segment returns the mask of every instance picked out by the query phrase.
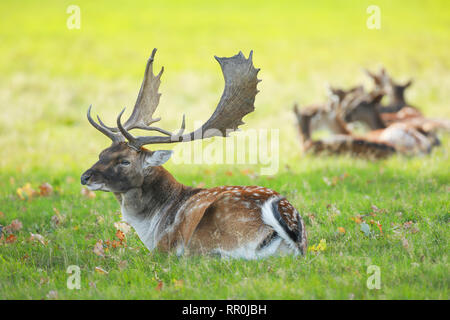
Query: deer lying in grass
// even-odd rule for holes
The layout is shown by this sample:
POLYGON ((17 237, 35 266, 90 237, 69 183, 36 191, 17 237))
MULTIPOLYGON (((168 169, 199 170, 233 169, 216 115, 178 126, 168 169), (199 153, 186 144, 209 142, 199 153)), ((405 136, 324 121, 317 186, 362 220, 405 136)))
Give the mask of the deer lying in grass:
POLYGON ((225 257, 259 258, 281 252, 304 254, 307 247, 306 230, 302 219, 298 212, 283 196, 267 188, 255 186, 223 186, 206 189, 189 187, 178 182, 162 165, 170 158, 172 151, 164 150, 149 151, 142 146, 151 144, 178 143, 218 136, 226 137, 229 132, 237 130, 238 126, 243 124, 242 118, 253 111, 258 82, 257 75, 259 69, 255 69, 252 62, 252 52, 247 60, 241 52, 230 58, 216 58, 221 67, 225 82, 223 94, 214 113, 199 129, 184 135, 185 124, 184 115, 180 130, 175 134, 151 125, 161 118, 152 118, 161 97, 158 91, 163 70, 155 76, 152 70, 156 48, 148 61, 140 91, 133 111, 129 119, 122 125, 122 110, 117 119, 117 127, 108 127, 98 118, 99 124, 91 118, 89 109, 87 115, 89 121, 93 126, 112 140, 112 145, 100 153, 99 160, 81 176, 81 183, 90 189, 113 192, 120 204, 124 220, 130 223, 149 250, 173 251, 177 254, 218 254, 225 257), (163 135, 134 137, 130 132, 131 128, 158 132, 163 135))
MULTIPOLYGON (((348 154, 353 156, 371 158, 385 158, 395 153, 395 148, 388 143, 373 141, 364 137, 360 137, 353 135, 346 124, 342 119, 340 115, 340 98, 336 96, 332 100, 331 109, 333 112, 328 113, 328 117, 335 127, 339 127, 338 133, 328 138, 317 140, 312 139, 313 130, 310 125, 310 120, 307 114, 301 111, 295 103, 294 108, 294 112, 296 116, 302 148, 304 152, 310 152, 316 154, 326 153, 327 154, 348 154)), ((370 102, 360 100, 359 104, 364 104, 370 102)))
POLYGON ((356 104, 340 104, 340 116, 346 123, 350 123, 358 121, 367 124, 371 130, 363 138, 380 143, 386 143, 394 147, 398 153, 411 154, 429 153, 433 146, 439 145, 439 141, 433 132, 427 132, 423 130, 420 125, 415 125, 409 122, 397 122, 386 126, 381 116, 379 104, 384 94, 376 91, 368 94, 356 104))
POLYGON ((365 70, 366 74, 374 81, 375 87, 375 91, 384 92, 387 94, 388 99, 388 103, 386 106, 380 105, 378 106, 381 117, 386 124, 389 124, 413 118, 422 118, 423 115, 420 110, 406 102, 405 95, 406 89, 410 87, 413 82, 412 78, 404 84, 401 84, 393 80, 388 74, 384 68, 381 68, 378 74, 365 70))
POLYGON ((303 123, 301 124, 302 131, 302 139, 306 140, 310 140, 310 133, 320 129, 325 129, 334 134, 349 134, 350 132, 340 123, 337 120, 336 114, 337 110, 337 105, 342 101, 350 100, 359 95, 362 89, 361 86, 354 87, 347 90, 335 88, 329 86, 327 87, 328 95, 328 99, 326 103, 320 104, 309 105, 300 109, 296 103, 294 106, 295 112, 298 113, 298 121, 303 123))

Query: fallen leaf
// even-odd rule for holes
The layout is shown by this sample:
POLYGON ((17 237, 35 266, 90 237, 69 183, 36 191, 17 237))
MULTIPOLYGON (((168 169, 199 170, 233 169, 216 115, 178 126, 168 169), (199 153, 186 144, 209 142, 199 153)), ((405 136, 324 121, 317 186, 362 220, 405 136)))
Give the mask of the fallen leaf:
POLYGON ((93 252, 97 255, 103 257, 105 256, 104 251, 103 244, 103 240, 98 240, 94 246, 93 252))
POLYGON ((10 225, 6 226, 4 229, 9 232, 13 232, 21 230, 23 226, 20 220, 16 219, 12 221, 10 225))
POLYGON ((349 218, 352 220, 356 223, 359 224, 363 222, 360 215, 358 215, 354 217, 349 218))
POLYGON ((227 170, 225 173, 225 175, 229 176, 233 176, 233 172, 231 170, 227 170))
POLYGON ((33 196, 37 195, 37 192, 32 188, 30 183, 26 183, 24 186, 17 189, 16 192, 20 199, 23 200, 27 199, 30 200, 33 196))
POLYGON ((4 213, 0 211, 0 218, 4 218, 5 217, 4 213))
POLYGON ((338 227, 338 231, 343 234, 347 233, 346 232, 345 228, 341 227, 338 227))
POLYGON ((40 196, 48 196, 52 194, 53 190, 53 188, 49 183, 45 182, 39 186, 40 191, 39 192, 40 196))
POLYGON ((100 267, 95 267, 95 270, 97 273, 106 275, 110 272, 108 272, 102 268, 100 267))
POLYGON ((5 242, 6 240, 6 243, 14 243, 17 239, 17 237, 15 235, 11 234, 6 238, 5 242))
POLYGON ((44 237, 42 235, 38 234, 36 234, 30 233, 30 236, 29 241, 38 241, 42 244, 45 245, 47 244, 44 237))
POLYGON ((131 226, 125 222, 116 222, 115 221, 114 226, 117 230, 119 230, 125 234, 125 235, 129 233, 131 229, 131 226))
POLYGON ((158 291, 161 291, 163 287, 163 282, 162 281, 158 281, 158 283, 156 287, 154 288, 158 291))
POLYGON ((116 234, 115 234, 117 238, 121 241, 125 240, 125 235, 121 230, 117 230, 116 234))

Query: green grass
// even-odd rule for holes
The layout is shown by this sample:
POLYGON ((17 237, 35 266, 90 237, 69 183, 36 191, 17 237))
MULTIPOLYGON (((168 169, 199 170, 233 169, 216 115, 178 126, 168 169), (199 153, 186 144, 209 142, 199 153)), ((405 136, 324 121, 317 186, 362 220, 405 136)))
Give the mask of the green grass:
POLYGON ((323 101, 325 83, 348 86, 361 82, 371 85, 361 71, 362 67, 374 69, 383 64, 398 79, 414 77, 416 81, 408 93, 408 99, 428 116, 449 118, 450 61, 448 57, 450 30, 447 1, 396 3, 378 0, 383 21, 380 30, 368 30, 365 23, 369 1, 317 1, 310 3, 296 1, 263 5, 258 1, 244 3, 229 1, 219 3, 147 2, 123 4, 109 1, 78 1, 82 17, 81 30, 67 30, 66 25, 68 1, 47 1, 43 4, 30 1, 3 1, 0 5, 0 102, 0 212, 0 225, 6 226, 18 218, 23 224, 15 243, 0 245, 0 299, 42 299, 52 290, 58 291, 58 298, 187 299, 449 299, 449 268, 448 261, 450 173, 448 169, 450 141, 448 135, 442 135, 442 146, 428 156, 412 158, 399 157, 377 162, 350 159, 345 157, 317 158, 301 155, 291 110, 293 100, 304 104, 323 101), (255 112, 247 117, 245 129, 280 129, 280 171, 274 176, 252 178, 239 172, 242 167, 258 172, 259 165, 196 165, 168 163, 167 167, 179 181, 191 185, 263 185, 281 192, 294 204, 305 219, 310 245, 326 239, 327 249, 317 254, 310 252, 304 257, 275 257, 258 261, 227 260, 205 257, 178 258, 172 255, 149 253, 134 233, 128 235, 126 248, 111 249, 104 258, 93 254, 93 247, 97 240, 115 239, 113 223, 120 220, 119 206, 111 194, 98 193, 94 200, 80 195, 79 175, 95 161, 100 150, 107 146, 107 139, 89 126, 84 116, 89 103, 110 124, 123 106, 131 107, 136 97, 146 60, 153 47, 158 47, 156 67, 165 66, 160 107, 161 125, 171 130, 179 125, 182 113, 186 113, 188 129, 192 129, 196 120, 205 120, 220 96, 223 81, 213 55, 228 56, 242 50, 246 55, 253 48, 255 65, 262 68, 255 112), (28 182, 35 188, 48 181, 55 189, 53 196, 21 201, 15 191, 28 182), (368 265, 378 265, 381 271, 381 290, 369 290, 366 285, 368 265), (78 265, 81 269, 81 290, 67 290, 68 265, 78 265), (352 218, 362 214, 372 230, 367 237, 352 218), (29 242, 30 232, 42 234, 49 243, 29 242), (56 209, 66 217, 57 227, 51 221, 56 209), (98 265, 110 273, 103 275, 93 271, 98 265), (372 204, 383 210, 370 217, 372 204), (382 224, 383 234, 371 223, 371 219, 382 224), (127 267, 121 271, 118 263, 128 261, 127 267), (162 290, 156 290, 159 280, 164 283, 162 290), (338 232, 339 227, 345 228, 346 234, 338 232))

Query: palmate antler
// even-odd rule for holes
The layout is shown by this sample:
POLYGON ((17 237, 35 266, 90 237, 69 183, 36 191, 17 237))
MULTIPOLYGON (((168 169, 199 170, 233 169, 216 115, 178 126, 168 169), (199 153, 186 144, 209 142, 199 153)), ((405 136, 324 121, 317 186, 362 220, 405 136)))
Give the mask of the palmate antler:
POLYGON ((225 86, 222 96, 213 114, 199 129, 187 134, 183 134, 185 129, 185 119, 184 114, 181 127, 175 134, 160 128, 149 126, 162 118, 153 119, 153 115, 158 105, 161 95, 158 91, 163 68, 157 76, 153 75, 153 63, 156 49, 154 49, 147 65, 144 77, 137 100, 130 118, 122 126, 121 117, 125 109, 118 115, 116 128, 106 126, 98 116, 99 124, 94 121, 90 115, 91 106, 88 110, 88 120, 93 126, 111 139, 113 143, 128 140, 128 144, 138 151, 143 146, 149 144, 182 142, 218 136, 226 137, 230 132, 235 131, 243 124, 242 118, 253 111, 255 97, 258 92, 257 87, 258 82, 257 75, 260 69, 255 69, 252 62, 252 50, 247 60, 241 52, 230 58, 215 57, 221 67, 224 76, 225 86), (141 129, 160 132, 164 136, 143 136, 135 137, 128 132, 133 129, 141 129))

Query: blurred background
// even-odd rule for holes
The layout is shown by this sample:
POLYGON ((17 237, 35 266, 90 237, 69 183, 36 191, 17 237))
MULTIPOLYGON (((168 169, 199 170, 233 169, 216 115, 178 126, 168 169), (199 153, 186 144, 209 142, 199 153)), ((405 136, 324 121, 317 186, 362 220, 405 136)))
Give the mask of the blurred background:
MULTIPOLYGON (((373 84, 361 69, 377 71, 382 65, 398 83, 413 78, 415 83, 406 91, 406 100, 431 118, 450 118, 450 1, 324 1, 173 1, 1 0, 0 7, 0 228, 0 299, 113 298, 140 299, 144 298, 255 299, 449 299, 448 255, 450 171, 449 166, 450 135, 440 135, 442 146, 421 157, 395 156, 387 160, 375 161, 345 157, 315 157, 302 154, 292 107, 295 101, 301 106, 326 101, 326 84, 346 88, 362 84, 370 91, 373 84), (155 116, 161 116, 160 127, 176 131, 185 112, 187 130, 193 129, 194 123, 208 119, 220 98, 224 86, 222 74, 214 56, 231 56, 242 50, 247 57, 251 49, 255 66, 261 68, 255 112, 245 117, 243 129, 279 129, 279 172, 272 176, 257 176, 258 165, 215 165, 177 164, 173 159, 165 165, 180 182, 193 186, 210 187, 220 185, 262 185, 282 193, 302 214, 308 232, 309 250, 304 259, 279 258, 248 262, 211 259, 178 259, 148 251, 132 230, 127 236, 127 247, 106 247, 111 239, 118 239, 116 225, 121 218, 117 201, 111 193, 90 192, 79 184, 79 176, 96 161, 101 150, 109 146, 110 140, 93 128, 85 118, 89 104, 111 126, 124 106, 130 114, 138 93, 147 59, 156 46, 155 72, 165 66, 160 89, 162 96, 155 116), (76 264, 82 268, 82 290, 67 289, 67 266, 76 264), (368 264, 376 264, 382 271, 382 290, 369 290, 367 285, 368 264), (371 4, 380 7, 381 29, 369 29, 367 9, 371 4), (67 10, 74 5, 80 10, 80 29, 69 29, 75 13, 67 10), (99 242, 107 256, 95 251, 99 242)), ((214 138, 200 143, 211 144, 222 138, 214 138)), ((152 149, 174 147, 154 145, 152 149)))
POLYGON ((88 124, 85 114, 89 105, 93 103, 93 111, 111 125, 124 105, 130 111, 135 102, 147 59, 154 47, 158 48, 155 65, 155 72, 163 65, 165 69, 160 90, 163 94, 156 115, 162 117, 161 126, 170 130, 178 128, 182 113, 186 113, 188 129, 192 129, 194 121, 206 120, 212 112, 222 93, 223 81, 219 66, 212 56, 232 56, 240 50, 247 54, 254 49, 254 65, 261 68, 259 93, 256 99, 256 111, 245 118, 246 124, 243 128, 280 128, 281 165, 301 157, 292 109, 295 100, 302 105, 325 101, 325 84, 346 87, 362 83, 370 88, 372 82, 362 73, 362 68, 375 70, 384 65, 394 78, 402 81, 414 77, 415 83, 407 92, 407 99, 430 117, 450 117, 449 30, 448 1, 338 1, 280 1, 269 3, 258 1, 86 1, 46 1, 42 2, 32 1, 1 1, 0 6, 0 102, 0 166, 5 171, 28 171, 35 169, 80 171, 92 163, 101 149, 109 145, 109 140, 88 124), (365 24, 369 16, 365 9, 374 3, 381 9, 381 28, 369 30, 365 24), (69 29, 66 24, 72 13, 65 12, 71 4, 80 7, 80 29, 69 29))

